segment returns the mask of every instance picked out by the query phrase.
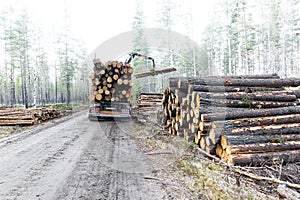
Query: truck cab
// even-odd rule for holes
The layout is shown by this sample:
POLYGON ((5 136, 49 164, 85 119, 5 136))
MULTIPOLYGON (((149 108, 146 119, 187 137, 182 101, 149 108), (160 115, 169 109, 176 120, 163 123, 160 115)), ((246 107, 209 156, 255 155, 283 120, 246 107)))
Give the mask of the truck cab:
POLYGON ((131 117, 131 104, 130 102, 126 103, 122 102, 100 102, 94 104, 89 107, 89 112, 88 116, 89 120, 93 120, 110 119, 130 119, 131 117))

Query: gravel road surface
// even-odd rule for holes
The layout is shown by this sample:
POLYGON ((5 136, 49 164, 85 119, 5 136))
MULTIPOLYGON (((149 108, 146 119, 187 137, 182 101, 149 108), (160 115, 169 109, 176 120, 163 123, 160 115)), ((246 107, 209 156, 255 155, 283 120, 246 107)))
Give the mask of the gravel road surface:
POLYGON ((0 139, 0 199, 127 199, 164 199, 168 198, 161 182, 151 178, 151 171, 155 170, 153 162, 146 155, 141 152, 131 137, 131 122, 117 122, 111 121, 97 122, 88 120, 85 112, 70 119, 39 131, 23 133, 6 138, 0 139))

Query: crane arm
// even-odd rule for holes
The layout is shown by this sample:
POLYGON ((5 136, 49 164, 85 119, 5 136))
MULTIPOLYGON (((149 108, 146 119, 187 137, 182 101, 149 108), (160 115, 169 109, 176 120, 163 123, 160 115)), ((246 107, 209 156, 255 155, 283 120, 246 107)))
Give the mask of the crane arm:
POLYGON ((154 58, 150 57, 140 53, 133 52, 129 54, 129 58, 127 58, 127 61, 126 59, 125 64, 130 64, 130 63, 135 57, 136 56, 151 60, 153 65, 153 70, 155 67, 155 63, 154 58))

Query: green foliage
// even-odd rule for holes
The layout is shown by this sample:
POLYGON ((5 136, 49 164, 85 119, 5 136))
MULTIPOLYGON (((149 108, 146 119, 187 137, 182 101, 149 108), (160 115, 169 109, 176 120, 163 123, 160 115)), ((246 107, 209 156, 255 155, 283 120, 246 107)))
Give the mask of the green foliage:
POLYGON ((244 103, 244 104, 249 106, 250 107, 252 103, 252 100, 248 98, 244 97, 243 96, 242 100, 244 103))
POLYGON ((73 108, 75 104, 73 103, 68 104, 66 103, 58 103, 54 104, 51 104, 47 106, 50 107, 54 109, 63 110, 73 110, 73 108))
POLYGON ((282 143, 280 144, 284 143, 284 139, 282 138, 269 138, 269 141, 272 143, 282 143))

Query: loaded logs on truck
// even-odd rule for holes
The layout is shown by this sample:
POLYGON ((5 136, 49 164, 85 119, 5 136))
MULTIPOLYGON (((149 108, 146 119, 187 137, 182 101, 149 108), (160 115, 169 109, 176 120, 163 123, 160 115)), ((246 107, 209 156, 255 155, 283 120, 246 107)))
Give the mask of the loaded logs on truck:
POLYGON ((132 83, 132 79, 131 77, 133 72, 133 68, 128 64, 124 65, 122 62, 114 61, 109 61, 104 64, 98 59, 93 59, 94 67, 90 77, 92 81, 92 92, 89 98, 90 101, 99 102, 103 101, 110 102, 118 101, 123 102, 130 102, 132 83))
POLYGON ((165 90, 163 103, 164 107, 164 127, 173 135, 181 135, 190 141, 194 141, 201 148, 207 152, 218 156, 228 163, 239 165, 261 165, 273 162, 296 162, 300 161, 300 108, 299 104, 300 92, 299 87, 300 83, 300 79, 296 78, 281 78, 276 74, 265 74, 261 75, 223 76, 199 77, 173 77, 169 79, 169 87, 165 90))

